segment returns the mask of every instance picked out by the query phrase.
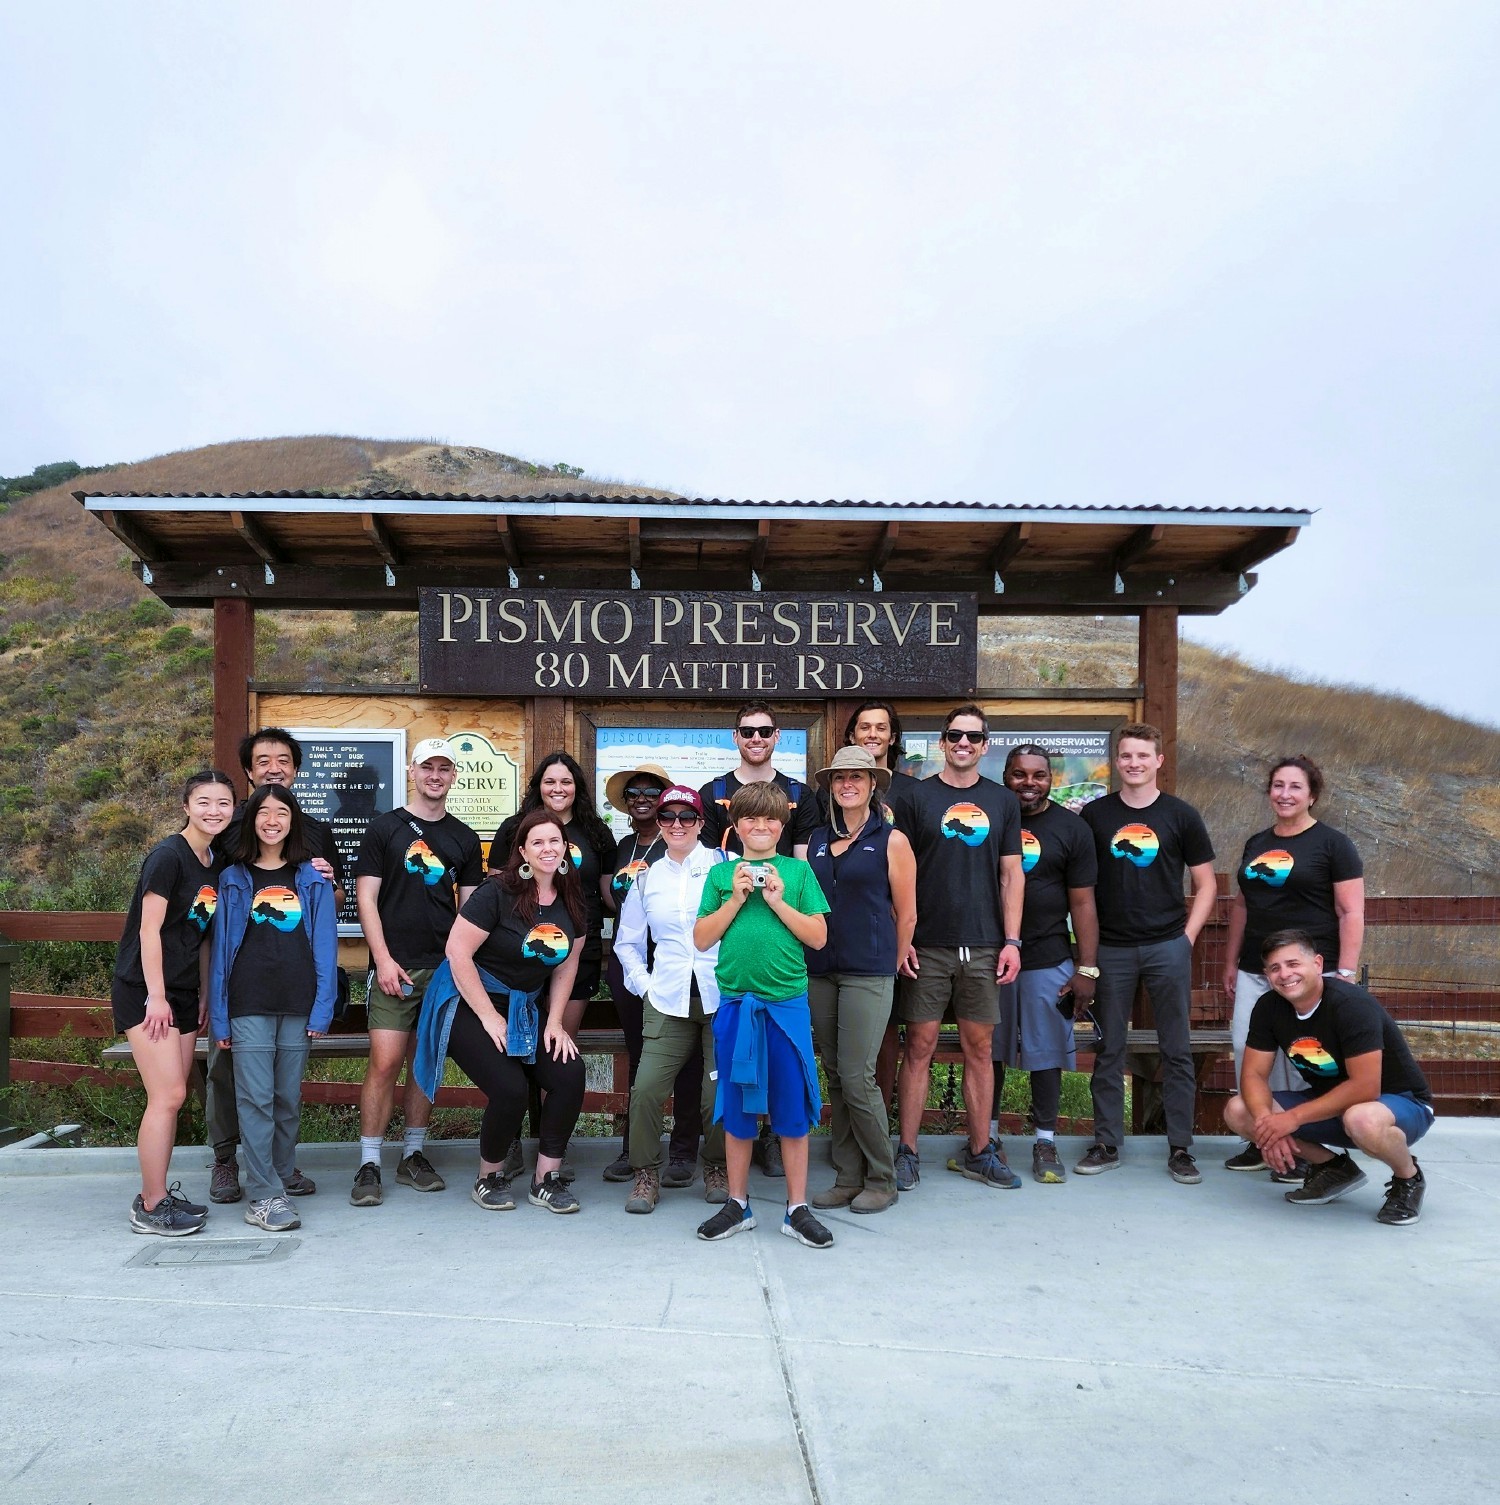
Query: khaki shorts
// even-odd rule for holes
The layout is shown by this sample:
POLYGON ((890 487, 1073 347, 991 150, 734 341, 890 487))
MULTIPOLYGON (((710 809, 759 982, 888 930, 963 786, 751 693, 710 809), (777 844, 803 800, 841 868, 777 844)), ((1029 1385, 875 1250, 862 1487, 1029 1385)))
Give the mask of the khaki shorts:
POLYGON ((940 1022, 950 1007, 955 1020, 994 1026, 998 1018, 999 988, 996 979, 999 948, 918 947, 918 977, 898 979, 898 1001, 901 1017, 905 1023, 940 1022))
POLYGON ((371 1030, 381 1029, 410 1033, 415 1029, 426 987, 434 974, 435 968, 406 968, 413 985, 410 997, 394 997, 380 990, 374 970, 369 971, 367 982, 367 1027, 371 1030))

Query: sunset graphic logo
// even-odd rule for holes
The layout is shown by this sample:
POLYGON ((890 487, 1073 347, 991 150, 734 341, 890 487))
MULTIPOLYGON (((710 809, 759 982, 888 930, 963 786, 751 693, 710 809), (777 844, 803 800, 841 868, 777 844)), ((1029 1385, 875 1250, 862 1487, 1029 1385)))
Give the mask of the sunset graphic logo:
POLYGON ((570 842, 568 848, 568 860, 573 871, 580 871, 582 863, 582 853, 578 844, 570 842))
POLYGON ((541 960, 546 966, 555 966, 568 955, 569 943, 565 932, 555 924, 541 923, 532 927, 525 937, 522 948, 522 956, 541 960))
POLYGON ((413 842, 405 852, 405 866, 408 872, 420 877, 426 886, 435 886, 443 876, 444 867, 424 840, 419 839, 413 842))
POLYGON ((214 917, 217 906, 217 891, 212 885, 203 885, 198 890, 187 916, 188 920, 202 932, 206 932, 214 917))
POLYGON ((948 807, 941 820, 940 828, 945 838, 957 838, 970 847, 980 846, 985 840, 990 830, 989 818, 980 806, 968 802, 960 802, 948 807))
POLYGON ((1029 873, 1034 869, 1040 858, 1042 851, 1041 843, 1032 832, 1023 828, 1021 835, 1023 873, 1029 873))
POLYGON ((1339 1069, 1338 1064, 1317 1037, 1300 1037, 1287 1048, 1287 1055, 1294 1067, 1310 1076, 1323 1078, 1336 1076, 1339 1069))
POLYGON ((302 922, 302 907, 294 889, 282 886, 271 886, 257 891, 251 917, 255 924, 269 923, 281 932, 292 932, 302 922))
POLYGON ((1245 879, 1258 879, 1273 887, 1279 888, 1285 884, 1294 866, 1293 855, 1286 851, 1277 849, 1265 852, 1251 860, 1244 869, 1245 879))
POLYGON ((1110 843, 1111 855, 1128 861, 1140 868, 1149 867, 1159 853, 1159 840, 1155 832, 1147 825, 1140 823, 1133 823, 1122 827, 1116 832, 1110 843))
POLYGON ((634 883, 643 875, 649 865, 645 860, 639 859, 629 863, 615 874, 611 882, 611 888, 617 898, 622 900, 629 892, 634 883))

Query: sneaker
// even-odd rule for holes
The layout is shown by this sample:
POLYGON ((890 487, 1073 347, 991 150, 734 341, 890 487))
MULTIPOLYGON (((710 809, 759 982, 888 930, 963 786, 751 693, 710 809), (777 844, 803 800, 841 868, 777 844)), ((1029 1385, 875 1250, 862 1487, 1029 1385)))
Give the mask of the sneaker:
POLYGON ((755 1229, 756 1221, 752 1211, 732 1198, 728 1198, 718 1211, 697 1227, 697 1236, 700 1240, 713 1241, 725 1239, 741 1232, 755 1229))
POLYGON ((514 1210, 516 1203, 509 1181, 500 1171, 477 1176, 471 1194, 471 1200, 485 1210, 505 1211, 514 1210))
POLYGON ((232 1156, 226 1160, 215 1160, 212 1168, 209 1194, 211 1202, 223 1204, 233 1203, 241 1200, 243 1193, 240 1183, 238 1161, 232 1156))
POLYGON ((572 1185, 576 1179, 576 1170, 568 1159, 563 1158, 556 1174, 565 1185, 572 1185))
POLYGON ((1032 1174, 1034 1181, 1043 1184, 1060 1184, 1066 1180, 1066 1171, 1061 1161, 1054 1140, 1038 1140, 1033 1143, 1032 1156, 1032 1174))
POLYGON ((1021 1179, 1010 1167, 1002 1149, 993 1139, 979 1153, 972 1152, 965 1143, 957 1155, 948 1159, 946 1163, 948 1169, 989 1187, 999 1189, 1015 1189, 1021 1186, 1021 1179))
POLYGON ((697 1178, 697 1161, 670 1160, 667 1168, 660 1176, 660 1186, 665 1189, 683 1189, 691 1186, 697 1178))
POLYGON ((518 1138, 513 1140, 503 1161, 501 1173, 506 1179, 514 1179, 521 1175, 524 1168, 524 1156, 521 1142, 518 1138))
POLYGON ((1183 1184, 1197 1184, 1202 1182, 1202 1174, 1197 1167, 1194 1157, 1184 1148, 1173 1148, 1170 1153, 1167 1164, 1168 1171, 1173 1180, 1183 1184))
POLYGON ((316 1191, 316 1183, 295 1166, 289 1177, 285 1178, 283 1182, 284 1192, 290 1196, 304 1197, 314 1195, 316 1191))
POLYGON ((1238 1152, 1224 1161, 1224 1169, 1236 1172, 1258 1172, 1269 1168, 1259 1148, 1254 1143, 1248 1143, 1238 1152))
POLYGON ((898 1145, 895 1155, 895 1172, 898 1191, 912 1191, 920 1182, 920 1158, 917 1151, 904 1143, 898 1145))
POLYGON ((180 1182, 175 1182, 168 1187, 166 1195, 184 1215, 201 1220, 206 1219, 209 1210, 207 1206, 190 1202, 182 1193, 180 1182))
POLYGON ((1425 1191, 1425 1179, 1418 1164, 1414 1177, 1403 1179, 1393 1176, 1386 1186, 1384 1204, 1376 1215, 1376 1221, 1389 1226, 1406 1226, 1416 1223, 1420 1219, 1421 1206, 1425 1191))
POLYGON ((1118 1149, 1096 1142, 1085 1154, 1075 1166, 1075 1173, 1081 1175, 1093 1175, 1118 1168, 1121 1162, 1118 1149))
POLYGON ((625 1204, 625 1212, 636 1214, 651 1214, 659 1202, 661 1181, 656 1168, 646 1167, 637 1170, 632 1192, 625 1204))
POLYGON ((1274 1183, 1302 1186, 1311 1167, 1310 1163, 1301 1157, 1296 1156, 1291 1169, 1286 1171, 1271 1170, 1270 1178, 1274 1183))
POLYGON ((1367 1178, 1346 1151, 1321 1165, 1309 1166, 1301 1188, 1285 1194, 1285 1200, 1295 1205, 1325 1205, 1365 1184, 1367 1178))
POLYGON ((359 1166, 350 1196, 350 1204, 361 1207, 381 1205, 383 1198, 380 1168, 378 1164, 366 1161, 359 1166))
POLYGON ((709 1204, 722 1204, 729 1200, 727 1170, 724 1166, 705 1165, 703 1173, 704 1199, 709 1204))
POLYGON ((443 1191, 447 1184, 420 1149, 399 1160, 396 1170, 396 1182, 422 1193, 443 1191))
POLYGON ((863 1189, 849 1204, 850 1211, 856 1214, 875 1214, 887 1210, 897 1202, 900 1193, 895 1189, 885 1190, 863 1189))
POLYGON ((862 1186, 846 1186, 837 1184, 809 1198, 810 1205, 821 1210, 837 1209, 849 1206, 862 1191, 862 1186))
POLYGON ((808 1247, 819 1249, 831 1247, 834 1241, 832 1233, 816 1218, 807 1204, 802 1203, 794 1210, 790 1210, 785 1214, 781 1232, 808 1247))
POLYGON ((603 1179, 608 1182, 619 1183, 632 1181, 635 1176, 635 1171, 631 1164, 628 1151, 623 1148, 620 1153, 603 1171, 603 1179))
POLYGON ((267 1199, 252 1201, 243 1214, 246 1223, 273 1233, 287 1232, 300 1227, 300 1219, 283 1196, 274 1196, 267 1199))
POLYGON ((546 1174, 540 1182, 532 1181, 528 1195, 529 1202, 557 1214, 577 1213, 581 1204, 562 1179, 561 1171, 553 1171, 546 1174))
POLYGON ((768 1126, 762 1125, 753 1149, 753 1160, 768 1178, 784 1178, 785 1174, 779 1137, 772 1134, 768 1126))
POLYGON ((204 1225, 204 1219, 186 1214, 169 1196, 164 1196, 154 1208, 147 1210, 142 1196, 138 1194, 134 1200, 130 1216, 130 1223, 133 1233, 152 1234, 170 1237, 187 1236, 199 1232, 204 1225))

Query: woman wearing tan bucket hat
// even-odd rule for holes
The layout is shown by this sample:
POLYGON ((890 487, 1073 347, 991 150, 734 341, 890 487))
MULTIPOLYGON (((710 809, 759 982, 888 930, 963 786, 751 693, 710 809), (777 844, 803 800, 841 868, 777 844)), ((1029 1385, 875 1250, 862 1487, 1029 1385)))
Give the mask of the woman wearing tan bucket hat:
POLYGON ((863 746, 844 746, 815 777, 829 801, 829 822, 812 833, 806 855, 831 906, 826 946, 808 955, 809 996, 814 1036, 828 1079, 835 1185, 810 1199, 816 1208, 848 1207, 857 1214, 885 1211, 898 1198, 887 1111, 874 1077, 876 1060, 890 1015, 897 962, 909 945, 916 920, 915 861, 909 841, 886 820, 878 796, 889 787, 891 775, 863 746))

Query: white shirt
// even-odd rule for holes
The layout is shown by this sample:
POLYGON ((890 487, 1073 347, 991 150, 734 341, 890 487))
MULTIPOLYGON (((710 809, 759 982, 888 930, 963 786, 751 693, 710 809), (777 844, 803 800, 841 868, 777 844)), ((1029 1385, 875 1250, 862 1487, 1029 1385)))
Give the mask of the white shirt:
POLYGON ((690 1015, 691 984, 695 975, 705 1015, 716 1012, 720 998, 715 973, 718 944, 704 952, 694 949, 693 934, 708 868, 724 860, 724 853, 698 844, 679 863, 669 854, 652 864, 632 886, 621 909, 613 946, 628 990, 650 1002, 660 1013, 684 1019, 690 1015), (651 969, 646 968, 647 932, 656 945, 651 969))

